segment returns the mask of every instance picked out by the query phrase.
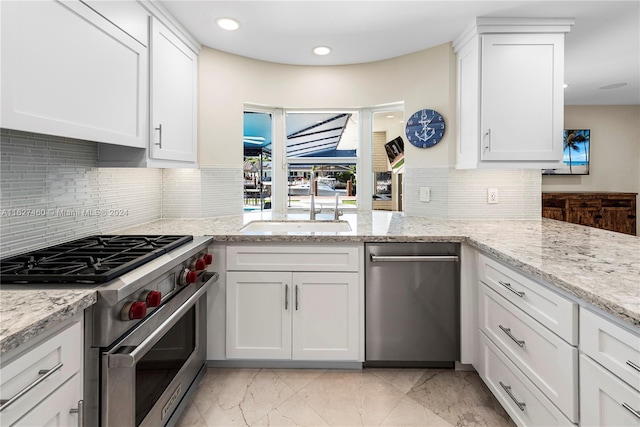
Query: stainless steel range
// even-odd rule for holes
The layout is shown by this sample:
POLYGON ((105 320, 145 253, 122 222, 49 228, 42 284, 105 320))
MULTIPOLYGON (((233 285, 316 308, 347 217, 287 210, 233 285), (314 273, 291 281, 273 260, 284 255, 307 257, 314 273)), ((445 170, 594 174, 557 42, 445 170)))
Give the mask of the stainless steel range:
POLYGON ((211 238, 187 236, 94 236, 13 257, 0 261, 0 278, 4 286, 54 287, 58 288, 95 287, 98 295, 97 303, 85 312, 84 404, 79 418, 84 426, 162 426, 174 424, 179 416, 187 395, 191 393, 204 373, 206 353, 206 292, 218 277, 217 273, 206 271, 213 258, 207 251, 211 238))

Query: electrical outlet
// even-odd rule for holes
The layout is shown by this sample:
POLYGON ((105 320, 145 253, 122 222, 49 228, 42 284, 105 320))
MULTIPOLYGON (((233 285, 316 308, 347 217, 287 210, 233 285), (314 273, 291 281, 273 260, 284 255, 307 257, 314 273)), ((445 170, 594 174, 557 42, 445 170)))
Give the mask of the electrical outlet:
POLYGON ((420 187, 420 201, 425 202, 429 202, 430 200, 430 187, 420 187))
POLYGON ((498 202, 498 189, 496 188, 488 188, 487 191, 487 203, 492 204, 497 204, 498 202))

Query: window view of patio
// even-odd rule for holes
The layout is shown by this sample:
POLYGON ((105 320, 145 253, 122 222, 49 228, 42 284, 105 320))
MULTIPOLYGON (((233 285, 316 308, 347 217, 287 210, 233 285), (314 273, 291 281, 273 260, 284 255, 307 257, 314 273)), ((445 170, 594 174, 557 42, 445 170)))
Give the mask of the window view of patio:
POLYGON ((311 192, 314 196, 316 209, 334 208, 338 204, 339 209, 356 209, 356 186, 357 182, 356 165, 358 158, 358 113, 332 112, 287 112, 286 117, 286 157, 288 177, 287 209, 309 209, 311 205, 311 192))
POLYGON ((271 139, 272 131, 272 115, 267 113, 245 111, 244 116, 244 161, 243 165, 244 181, 244 211, 270 210, 272 205, 271 194, 271 153, 272 143, 271 139))

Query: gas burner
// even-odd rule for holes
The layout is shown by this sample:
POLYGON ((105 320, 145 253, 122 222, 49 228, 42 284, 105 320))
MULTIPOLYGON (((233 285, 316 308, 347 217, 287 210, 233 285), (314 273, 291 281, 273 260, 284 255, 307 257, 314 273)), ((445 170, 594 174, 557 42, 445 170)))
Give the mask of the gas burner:
POLYGON ((101 236, 92 236, 0 260, 0 280, 4 283, 41 283, 90 284, 104 283, 113 279, 184 244, 193 240, 193 236, 151 236, 103 235, 101 236))

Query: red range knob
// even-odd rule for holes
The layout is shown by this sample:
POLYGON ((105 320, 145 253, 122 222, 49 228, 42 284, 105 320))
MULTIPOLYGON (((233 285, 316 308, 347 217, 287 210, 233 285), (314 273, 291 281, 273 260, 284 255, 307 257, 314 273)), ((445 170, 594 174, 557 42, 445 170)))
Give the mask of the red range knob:
POLYGON ((125 305, 121 313, 121 320, 132 320, 141 319, 146 316, 147 306, 145 302, 138 301, 130 302, 125 305))
POLYGON ((147 293, 146 300, 145 298, 147 307, 155 307, 159 306, 161 302, 162 294, 160 291, 150 291, 147 293))
POLYGON ((192 271, 194 270, 190 271, 186 274, 186 280, 187 284, 191 284, 196 282, 198 277, 197 271, 192 271))
POLYGON ((213 257, 212 255, 207 253, 208 254, 204 254, 203 258, 206 264, 207 265, 211 265, 213 261, 213 257))
POLYGON ((194 265, 194 269, 200 271, 198 270, 203 270, 205 269, 207 265, 205 259, 203 258, 201 258, 196 260, 194 265))

